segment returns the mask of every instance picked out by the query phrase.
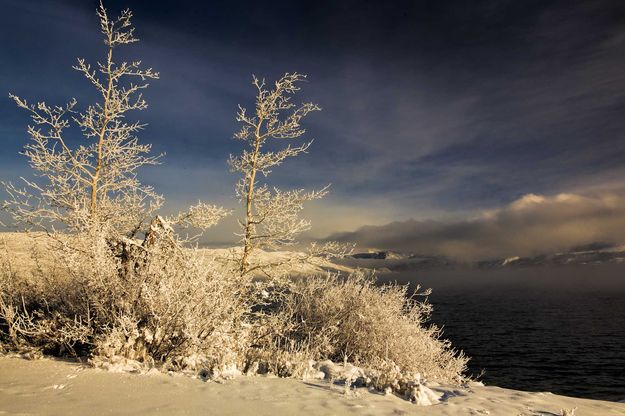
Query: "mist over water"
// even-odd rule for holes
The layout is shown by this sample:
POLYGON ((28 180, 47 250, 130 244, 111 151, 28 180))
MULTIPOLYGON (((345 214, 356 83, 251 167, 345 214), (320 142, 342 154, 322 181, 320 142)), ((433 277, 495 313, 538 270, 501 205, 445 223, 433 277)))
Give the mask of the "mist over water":
POLYGON ((501 268, 489 270, 468 268, 448 269, 435 269, 388 273, 380 273, 377 279, 381 282, 395 282, 403 284, 419 285, 423 288, 431 288, 434 294, 444 291, 465 291, 482 290, 495 293, 504 290, 530 290, 543 291, 547 293, 571 293, 600 292, 604 291, 612 293, 617 292, 625 293, 625 265, 590 265, 529 267, 509 268, 501 268))
POLYGON ((395 281, 434 289, 428 300, 434 305, 432 322, 443 328, 443 337, 449 339, 457 349, 463 350, 470 358, 469 373, 476 376, 483 372, 480 379, 488 385, 531 391, 544 391, 571 396, 615 401, 625 399, 625 271, 625 267, 614 265, 599 266, 553 267, 536 267, 502 270, 432 270, 381 274, 378 278, 380 282, 395 281))

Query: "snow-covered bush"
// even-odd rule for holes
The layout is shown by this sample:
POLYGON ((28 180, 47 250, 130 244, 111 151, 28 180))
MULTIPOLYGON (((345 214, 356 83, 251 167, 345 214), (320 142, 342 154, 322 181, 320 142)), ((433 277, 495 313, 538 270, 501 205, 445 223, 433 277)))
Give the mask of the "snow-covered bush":
POLYGON ((15 349, 38 348, 53 354, 91 354, 105 360, 121 357, 151 365, 157 364, 176 369, 213 369, 233 364, 241 366, 246 344, 246 330, 241 324, 243 314, 248 310, 240 283, 233 274, 213 263, 204 261, 194 249, 182 248, 172 230, 162 218, 157 216, 143 242, 125 239, 115 248, 102 236, 93 234, 57 235, 51 240, 48 256, 53 253, 58 259, 55 265, 30 275, 12 273, 6 265, 0 277, 0 336, 15 349))
MULTIPOLYGON (((389 386, 393 391, 407 394, 416 385, 425 380, 444 382, 459 382, 468 360, 462 354, 454 351, 448 342, 439 338, 440 332, 436 327, 424 324, 432 308, 425 302, 419 302, 408 296, 407 287, 394 285, 375 286, 373 276, 359 271, 345 277, 334 274, 299 279, 283 292, 281 304, 272 319, 274 334, 265 337, 265 349, 299 354, 318 361, 328 359, 337 362, 349 362, 365 370, 369 384, 383 391, 389 386)), ((279 353, 272 357, 282 357, 279 353)))

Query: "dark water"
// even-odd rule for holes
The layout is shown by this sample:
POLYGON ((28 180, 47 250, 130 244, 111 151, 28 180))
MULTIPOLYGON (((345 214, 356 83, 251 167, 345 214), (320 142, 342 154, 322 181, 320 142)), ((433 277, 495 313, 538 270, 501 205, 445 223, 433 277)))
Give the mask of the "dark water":
POLYGON ((535 269, 518 270, 515 275, 475 276, 475 272, 433 273, 420 273, 419 278, 393 275, 393 280, 406 282, 418 280, 435 291, 429 298, 435 309, 431 321, 444 328, 444 338, 450 339, 455 347, 464 351, 472 359, 469 363, 470 374, 477 375, 484 371, 481 379, 485 384, 530 391, 546 391, 571 396, 614 401, 625 399, 625 284, 614 284, 616 279, 622 278, 621 283, 625 283, 625 273, 618 271, 614 276, 589 274, 582 283, 575 276, 567 281, 550 272, 537 280, 546 284, 527 283, 533 279, 523 279, 523 273, 538 273, 535 269), (474 283, 467 285, 460 282, 470 279, 474 283))

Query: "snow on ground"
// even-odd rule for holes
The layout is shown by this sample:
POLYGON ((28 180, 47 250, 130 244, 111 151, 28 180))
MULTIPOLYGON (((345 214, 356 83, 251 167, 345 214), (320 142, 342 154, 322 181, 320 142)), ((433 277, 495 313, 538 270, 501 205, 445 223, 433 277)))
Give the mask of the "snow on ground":
MULTIPOLYGON (((254 250, 254 260, 260 264, 279 263, 285 263, 284 268, 293 276, 301 276, 322 274, 327 271, 334 272, 344 272, 348 273, 354 270, 352 267, 336 264, 328 260, 322 259, 317 259, 313 262, 297 262, 289 265, 288 260, 293 258, 294 255, 304 255, 302 253, 291 251, 275 251, 269 252, 258 249, 254 250)), ((235 258, 240 258, 241 247, 237 248, 205 249, 200 249, 200 251, 207 259, 211 259, 222 262, 235 258)), ((258 271, 257 275, 262 276, 262 272, 258 271)))
POLYGON ((344 396, 343 388, 319 381, 307 382, 297 380, 262 377, 242 377, 220 384, 187 377, 161 374, 138 375, 108 372, 65 361, 45 359, 31 361, 12 357, 0 357, 0 415, 62 415, 66 416, 92 414, 141 415, 267 415, 276 416, 302 414, 313 415, 471 415, 534 416, 562 415, 561 409, 576 409, 575 416, 598 416, 625 415, 625 404, 572 398, 544 393, 532 393, 475 385, 464 388, 433 388, 436 392, 445 394, 442 403, 431 406, 417 406, 397 397, 373 393, 360 388, 355 396, 344 396))
MULTIPOLYGON (((43 268, 49 269, 60 266, 49 249, 50 239, 46 234, 38 232, 29 233, 15 232, 0 232, 0 260, 7 255, 10 260, 10 266, 12 270, 21 273, 30 273, 33 269, 37 260, 43 268)), ((313 263, 299 263, 283 266, 289 270, 289 274, 297 276, 321 274, 327 271, 348 273, 354 271, 352 267, 336 264, 324 259, 318 259, 313 263)), ((254 258, 260 263, 281 263, 293 258, 294 254, 302 255, 302 253, 287 251, 268 252, 257 249, 254 253, 254 258)), ((223 262, 240 257, 240 248, 222 248, 220 249, 199 249, 200 253, 206 258, 223 262)), ((262 276, 260 270, 258 274, 262 276)))

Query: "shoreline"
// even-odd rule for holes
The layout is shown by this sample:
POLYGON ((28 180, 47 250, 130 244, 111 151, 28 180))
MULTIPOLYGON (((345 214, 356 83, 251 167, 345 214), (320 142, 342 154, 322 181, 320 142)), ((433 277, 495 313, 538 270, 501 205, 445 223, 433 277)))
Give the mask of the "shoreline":
POLYGON ((244 376, 221 383, 207 382, 180 374, 170 375, 159 372, 141 375, 106 371, 75 362, 49 358, 29 360, 12 356, 0 356, 0 415, 32 414, 63 415, 102 414, 144 414, 191 415, 200 414, 274 416, 297 414, 330 415, 370 414, 375 415, 512 415, 516 416, 561 415, 561 410, 577 408, 576 415, 625 415, 625 404, 621 403, 561 396, 548 393, 534 393, 480 385, 473 383, 465 387, 430 387, 435 391, 445 394, 443 401, 431 406, 419 406, 393 395, 385 395, 359 387, 353 395, 344 395, 343 387, 333 386, 326 382, 261 376, 244 376))

